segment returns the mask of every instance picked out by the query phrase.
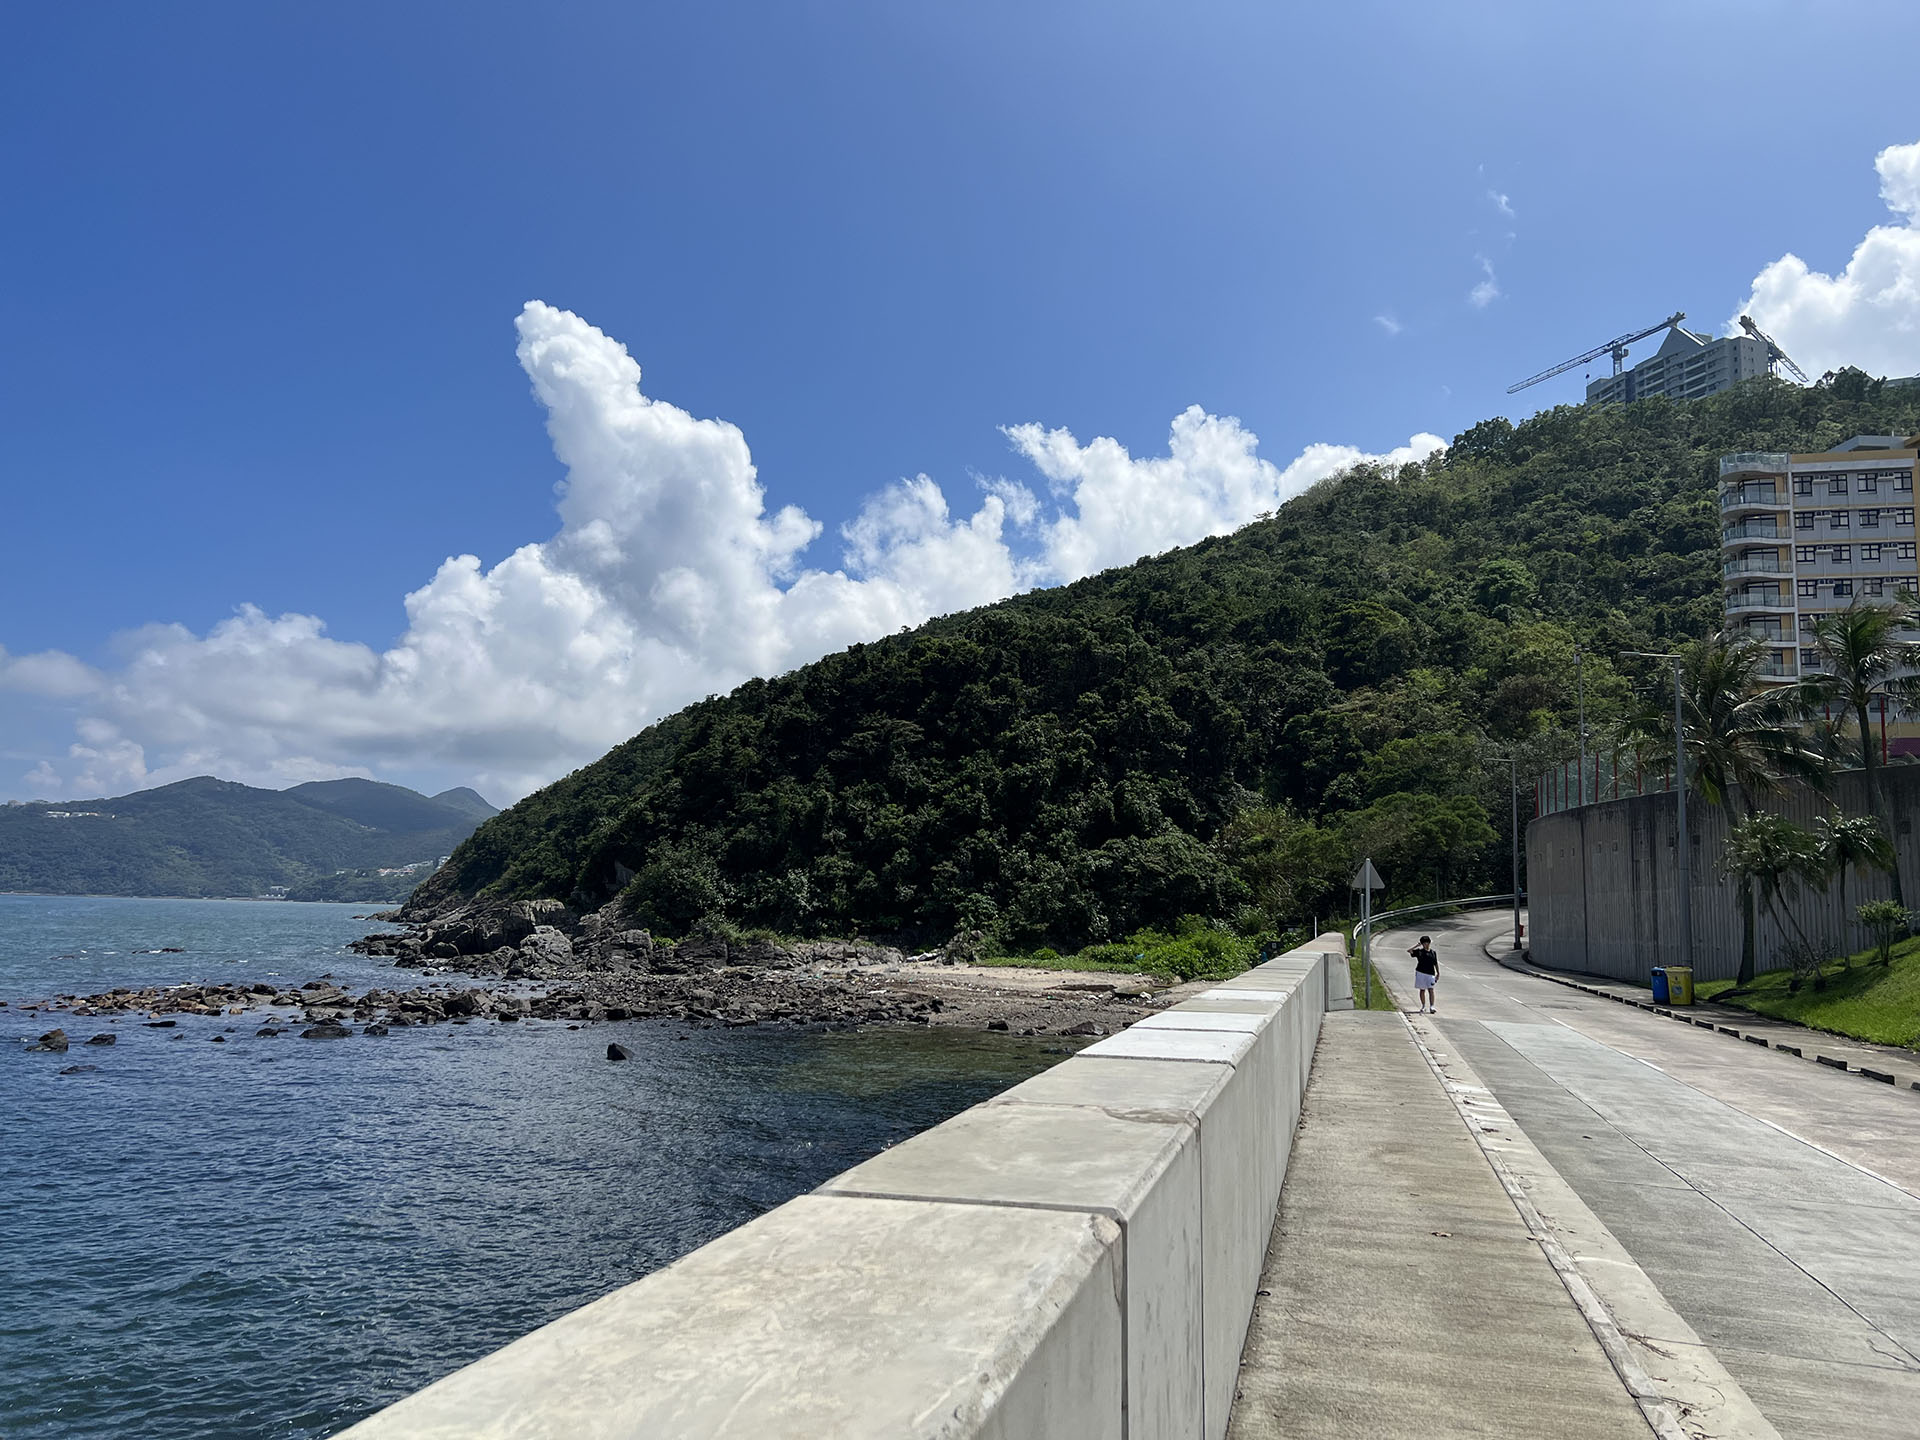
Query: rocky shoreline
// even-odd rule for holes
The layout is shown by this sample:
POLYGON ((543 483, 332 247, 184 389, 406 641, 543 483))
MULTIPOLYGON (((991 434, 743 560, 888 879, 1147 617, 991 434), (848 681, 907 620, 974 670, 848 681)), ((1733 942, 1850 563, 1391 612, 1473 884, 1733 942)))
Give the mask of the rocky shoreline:
POLYGON ((1144 977, 979 967, 962 962, 955 948, 916 955, 862 941, 785 944, 702 935, 670 945, 629 924, 616 903, 582 917, 554 901, 468 906, 424 922, 393 914, 408 929, 365 936, 350 948, 428 980, 425 984, 348 991, 325 976, 294 989, 264 984, 190 984, 64 996, 16 1008, 15 1013, 61 1012, 76 1017, 145 1014, 147 1024, 168 1029, 178 1016, 235 1017, 262 1010, 274 1012, 259 1034, 303 1024, 309 1039, 381 1034, 402 1026, 536 1019, 584 1023, 658 1018, 700 1027, 916 1025, 989 1029, 1031 1035, 1097 1036, 1119 1030, 1165 1003, 1144 977))

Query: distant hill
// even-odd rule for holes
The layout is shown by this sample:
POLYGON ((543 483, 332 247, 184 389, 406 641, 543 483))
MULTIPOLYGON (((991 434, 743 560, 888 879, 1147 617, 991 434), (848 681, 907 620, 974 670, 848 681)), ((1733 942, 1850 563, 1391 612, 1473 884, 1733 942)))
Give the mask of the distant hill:
POLYGON ((265 896, 286 889, 303 898, 384 898, 402 895, 495 810, 471 790, 451 790, 443 801, 399 786, 357 779, 307 783, 281 792, 199 777, 116 798, 0 806, 0 891, 158 896, 265 896), (378 870, 424 865, 406 877, 379 877, 378 870), (328 882, 342 872, 357 872, 354 883, 328 882))
POLYGON ((489 818, 500 812, 476 792, 467 787, 457 787, 439 793, 431 798, 437 803, 472 815, 477 821, 489 818))

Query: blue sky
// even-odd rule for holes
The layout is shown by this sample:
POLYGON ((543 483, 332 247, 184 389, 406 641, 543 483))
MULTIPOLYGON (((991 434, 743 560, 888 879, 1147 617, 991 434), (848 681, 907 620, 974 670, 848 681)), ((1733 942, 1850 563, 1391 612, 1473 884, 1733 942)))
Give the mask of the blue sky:
POLYGON ((684 700, 923 615, 1198 537, 1322 474, 1313 444, 1380 454, 1581 394, 1581 371, 1509 399, 1508 383, 1678 308, 1716 332, 1754 295, 1801 363, 1920 371, 1913 319, 1769 267, 1790 253, 1837 275, 1878 225, 1895 268, 1911 259, 1874 157, 1920 139, 1908 85, 1862 62, 1920 40, 1920 12, 1899 4, 1448 5, 1029 4, 14 5, 0 24, 0 156, 14 341, 0 350, 0 467, 8 563, 0 569, 0 798, 133 788, 204 769, 266 784, 345 772, 519 794, 684 700), (547 374, 523 352, 546 344, 597 366, 627 347, 647 397, 740 427, 765 498, 712 430, 683 424, 610 461, 631 377, 547 374), (1186 510, 1126 528, 1129 487, 1193 489, 1186 510), (555 518, 556 485, 568 405, 593 412, 573 436, 575 516, 555 518), (1226 424, 1169 438, 1190 406, 1226 424), (541 675, 541 655, 573 645, 564 674, 541 675), (814 533, 775 523, 783 506, 805 511, 814 533), (524 573, 494 569, 529 544, 524 573))

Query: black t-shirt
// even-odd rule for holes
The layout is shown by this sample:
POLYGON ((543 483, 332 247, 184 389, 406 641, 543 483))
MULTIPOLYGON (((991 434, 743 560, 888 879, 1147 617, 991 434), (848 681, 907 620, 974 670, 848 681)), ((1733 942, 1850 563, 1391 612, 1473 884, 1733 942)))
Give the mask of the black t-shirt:
POLYGON ((1438 961, 1436 952, 1429 946, 1417 947, 1412 953, 1415 960, 1417 973, 1432 974, 1437 975, 1438 961))

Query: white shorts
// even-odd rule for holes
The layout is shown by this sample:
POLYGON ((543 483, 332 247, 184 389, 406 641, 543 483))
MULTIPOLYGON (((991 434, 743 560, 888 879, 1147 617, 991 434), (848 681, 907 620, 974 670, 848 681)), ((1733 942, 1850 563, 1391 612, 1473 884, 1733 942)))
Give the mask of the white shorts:
POLYGON ((1415 971, 1415 978, 1416 990, 1431 990, 1436 986, 1437 974, 1415 971))

